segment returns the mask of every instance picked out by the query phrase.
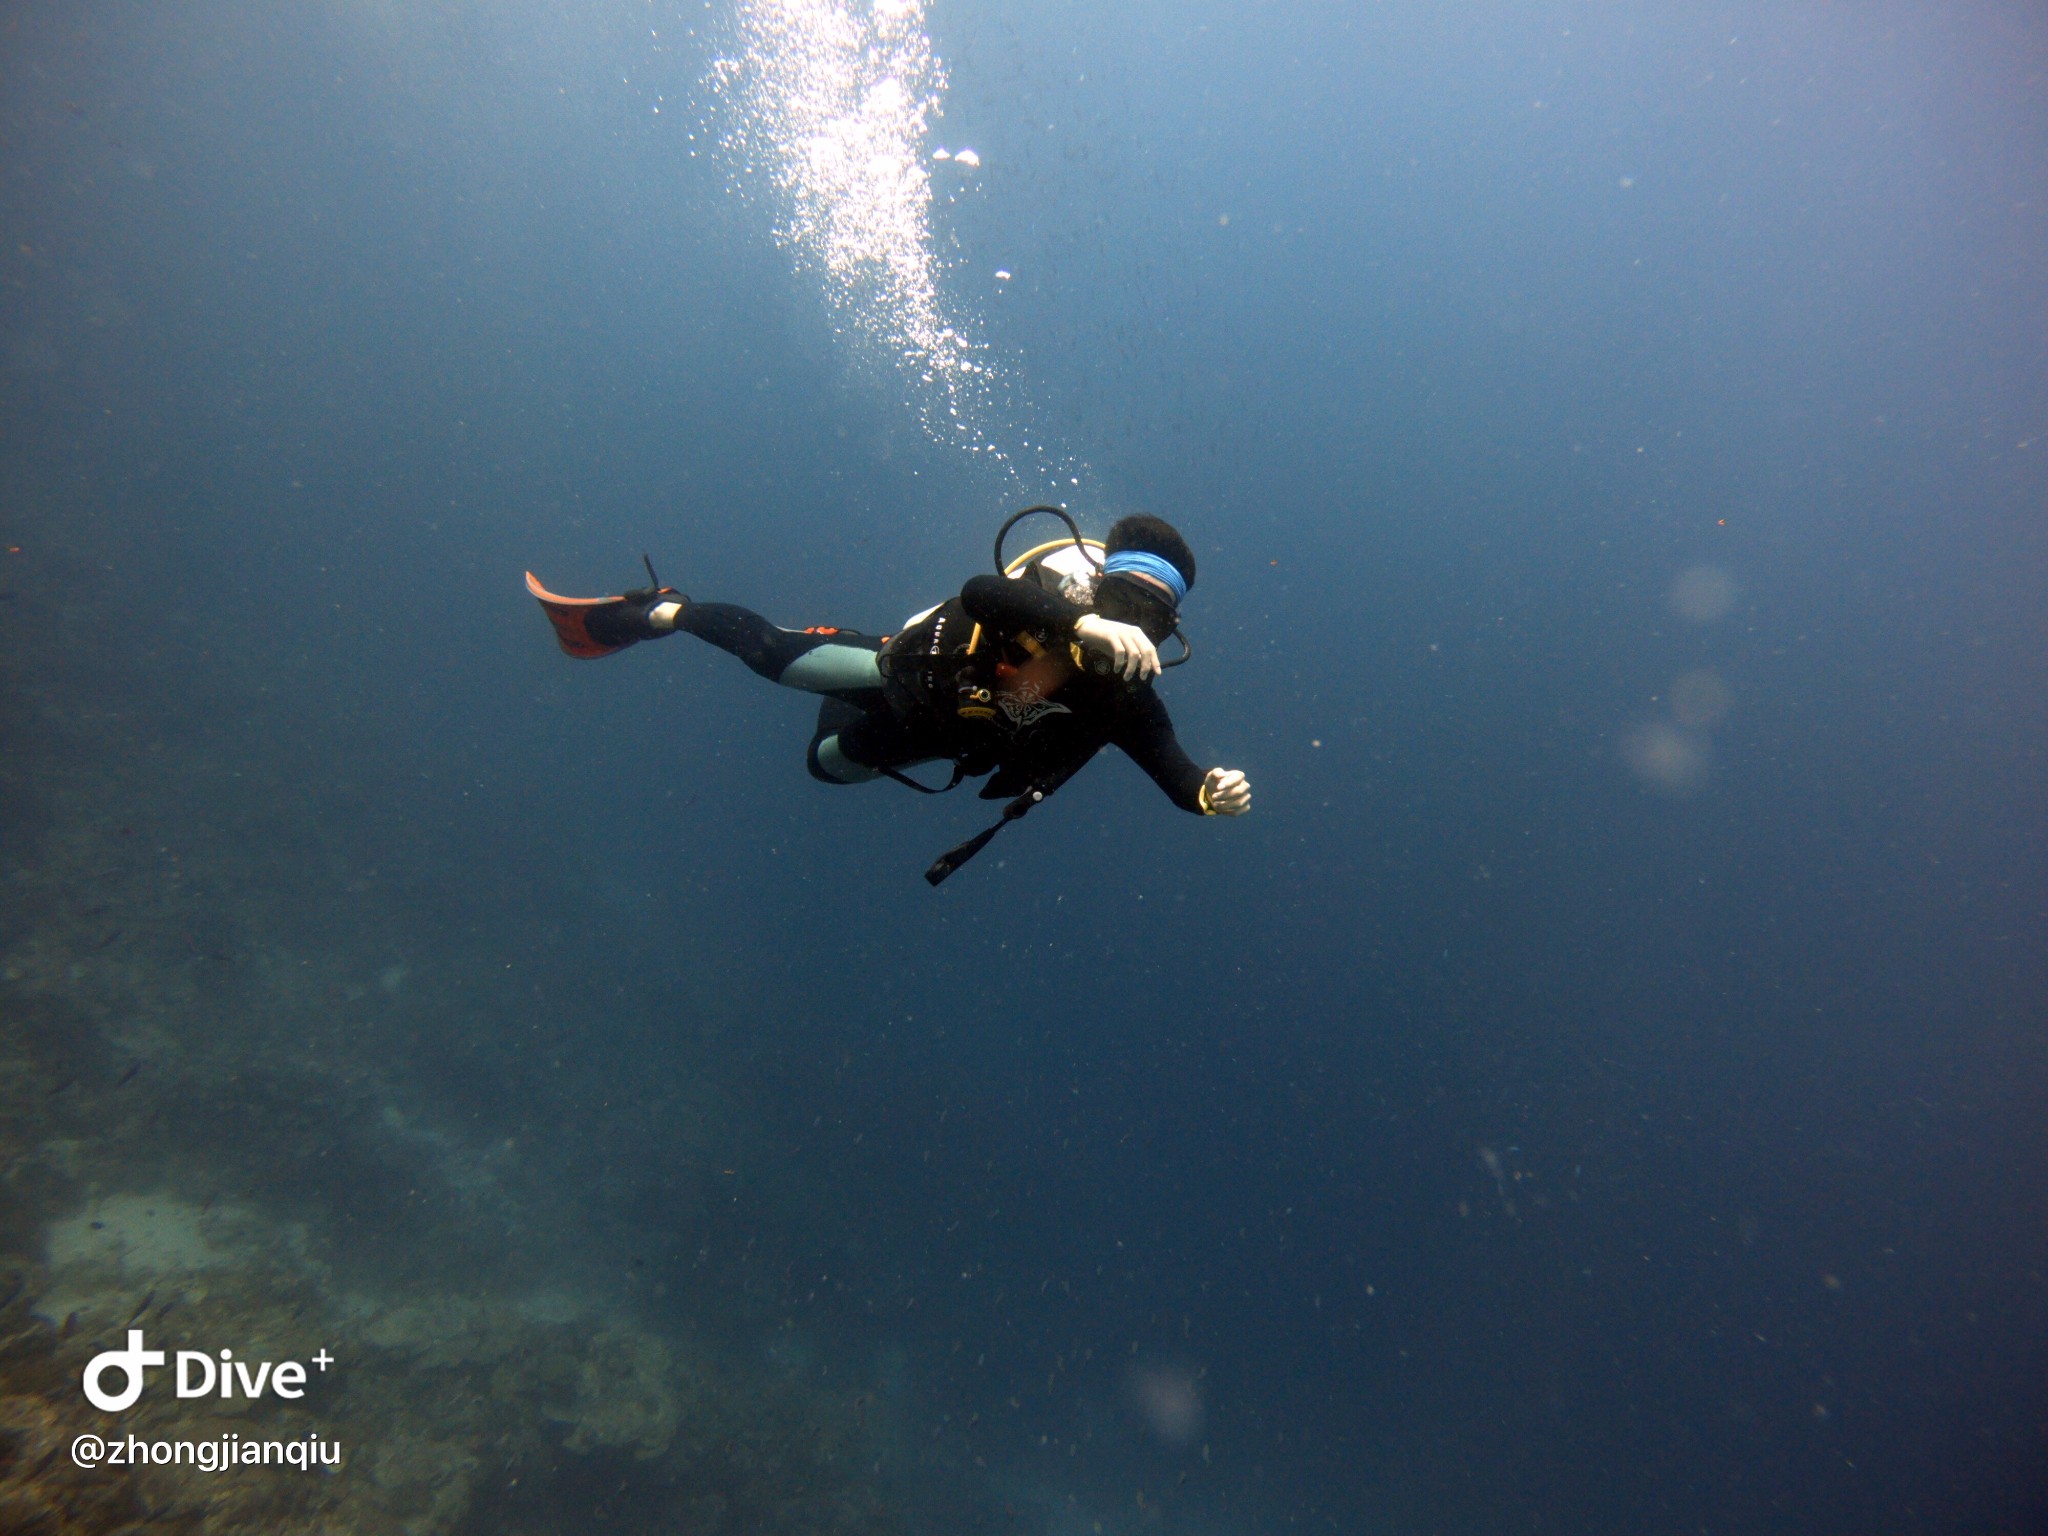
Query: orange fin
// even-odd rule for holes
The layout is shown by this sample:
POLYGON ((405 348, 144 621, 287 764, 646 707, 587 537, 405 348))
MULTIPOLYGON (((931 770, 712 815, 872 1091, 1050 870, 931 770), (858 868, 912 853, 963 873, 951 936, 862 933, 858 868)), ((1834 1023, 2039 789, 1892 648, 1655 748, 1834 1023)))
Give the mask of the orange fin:
POLYGON ((594 608, 624 601, 622 597, 584 598, 562 597, 547 591, 530 571, 525 577, 528 590, 541 605, 555 632, 560 646, 568 655, 581 659, 593 659, 610 654, 623 647, 604 644, 590 637, 585 620, 594 608))

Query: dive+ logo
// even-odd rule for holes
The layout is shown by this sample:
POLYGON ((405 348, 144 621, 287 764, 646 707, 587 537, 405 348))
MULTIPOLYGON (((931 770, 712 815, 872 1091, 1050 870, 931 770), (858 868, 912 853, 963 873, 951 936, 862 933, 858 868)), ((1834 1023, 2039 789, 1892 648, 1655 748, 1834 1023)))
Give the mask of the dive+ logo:
MULTIPOLYGON (((217 1395, 226 1400, 238 1395, 255 1400, 267 1391, 282 1399, 299 1399, 305 1394, 306 1366, 297 1361, 257 1362, 252 1373, 249 1363, 234 1360, 232 1349, 219 1350, 219 1364, 206 1352, 180 1350, 176 1355, 176 1396, 188 1398, 217 1395)), ((85 1396, 96 1408, 109 1413, 124 1411, 138 1401, 144 1389, 147 1370, 166 1365, 166 1351, 146 1349, 144 1330, 132 1329, 127 1332, 127 1349, 101 1352, 86 1365, 82 1383, 85 1396), (101 1382, 108 1371, 120 1371, 125 1382, 119 1391, 106 1391, 101 1382)), ((334 1360, 323 1347, 311 1362, 323 1372, 334 1360)))

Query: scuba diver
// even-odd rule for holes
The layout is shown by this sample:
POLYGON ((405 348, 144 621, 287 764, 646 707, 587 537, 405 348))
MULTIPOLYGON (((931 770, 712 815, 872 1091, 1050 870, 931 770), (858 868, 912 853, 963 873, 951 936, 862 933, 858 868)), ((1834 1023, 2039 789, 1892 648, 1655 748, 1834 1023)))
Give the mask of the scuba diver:
POLYGON ((937 886, 1000 830, 1056 790, 1107 744, 1118 746, 1184 810, 1206 815, 1240 816, 1250 809, 1250 785, 1240 770, 1199 768, 1182 748, 1151 680, 1192 653, 1178 626, 1178 608, 1195 580, 1196 560, 1184 538, 1167 521, 1144 515, 1122 517, 1102 542, 1086 539, 1064 509, 1034 506, 1010 517, 996 536, 996 573, 972 576, 958 595, 914 616, 893 636, 874 637, 826 625, 790 631, 736 605, 696 601, 660 583, 645 556, 650 585, 611 598, 577 599, 552 595, 528 572, 526 584, 553 624, 561 649, 578 658, 600 658, 634 644, 686 631, 731 654, 774 683, 823 696, 807 759, 810 774, 828 784, 853 784, 885 776, 925 793, 944 793, 968 777, 990 775, 982 799, 1012 798, 1000 821, 938 859, 925 876, 937 886), (1017 522, 1036 513, 1058 516, 1072 534, 1004 561, 1004 541, 1017 522), (906 770, 931 762, 951 762, 952 778, 943 786, 921 783, 906 770), (1181 654, 1163 663, 1158 648, 1171 637, 1181 654))

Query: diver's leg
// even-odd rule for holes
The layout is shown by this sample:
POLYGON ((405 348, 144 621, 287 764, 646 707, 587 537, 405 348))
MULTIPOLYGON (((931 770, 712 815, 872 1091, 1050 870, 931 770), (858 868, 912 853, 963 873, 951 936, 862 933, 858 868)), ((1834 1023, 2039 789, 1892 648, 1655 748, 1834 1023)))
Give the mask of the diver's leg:
POLYGON ((821 700, 817 723, 806 753, 807 767, 812 777, 826 783, 847 784, 865 782, 881 776, 879 769, 855 762, 845 754, 840 745, 839 733, 864 718, 864 711, 851 703, 828 696, 821 700))
POLYGON ((806 758, 812 776, 830 784, 858 783, 948 756, 946 741, 927 724, 897 717, 878 696, 869 708, 830 697, 822 701, 817 724, 806 758))
POLYGON ((674 625, 732 654, 758 674, 780 685, 862 703, 879 702, 882 681, 877 662, 881 641, 876 637, 826 627, 788 631, 737 605, 692 602, 680 611, 674 625))

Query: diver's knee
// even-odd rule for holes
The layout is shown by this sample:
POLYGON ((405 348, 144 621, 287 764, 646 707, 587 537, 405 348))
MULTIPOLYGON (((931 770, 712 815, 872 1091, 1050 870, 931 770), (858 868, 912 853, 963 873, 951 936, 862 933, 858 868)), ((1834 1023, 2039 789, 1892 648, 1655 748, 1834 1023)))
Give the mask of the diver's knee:
POLYGON ((881 776, 877 770, 855 762, 841 750, 838 733, 834 733, 813 742, 807 755, 807 765, 812 776, 822 782, 844 785, 865 782, 881 776))
POLYGON ((864 646, 844 643, 820 642, 805 634, 795 638, 799 642, 809 641, 807 647, 788 661, 774 678, 780 685, 813 693, 841 695, 882 688, 883 682, 878 663, 878 653, 871 643, 864 646))

